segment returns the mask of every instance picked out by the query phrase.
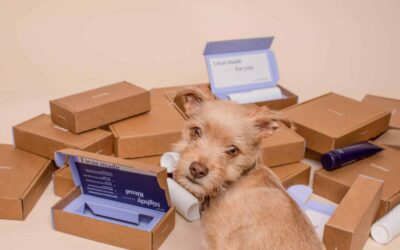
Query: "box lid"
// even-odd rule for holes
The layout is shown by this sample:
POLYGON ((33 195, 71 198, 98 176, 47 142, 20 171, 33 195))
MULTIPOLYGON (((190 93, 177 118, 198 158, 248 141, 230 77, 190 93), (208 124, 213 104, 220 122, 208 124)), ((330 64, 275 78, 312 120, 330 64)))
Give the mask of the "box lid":
POLYGON ((117 122, 110 125, 111 129, 116 136, 121 138, 126 137, 141 137, 153 135, 173 133, 179 132, 183 129, 184 119, 175 108, 172 103, 169 102, 165 96, 163 91, 151 90, 151 110, 147 113, 117 122))
POLYGON ((141 94, 147 92, 147 90, 127 82, 121 82, 113 84, 91 90, 68 96, 58 99, 52 101, 58 103, 73 111, 77 112, 89 109, 118 100, 141 94))
POLYGON ((0 198, 13 199, 20 199, 35 178, 44 167, 46 167, 49 160, 41 157, 15 148, 11 145, 0 144, 0 198))
POLYGON ((211 89, 216 96, 221 99, 226 99, 228 94, 255 90, 265 88, 276 86, 279 79, 279 73, 274 53, 270 48, 274 37, 262 37, 256 38, 210 42, 207 43, 203 53, 205 57, 211 89))
POLYGON ((378 96, 371 95, 367 95, 363 98, 362 102, 366 103, 370 105, 378 107, 388 111, 389 112, 391 112, 390 127, 398 129, 400 129, 400 99, 395 99, 378 96))
POLYGON ((273 41, 274 37, 262 37, 258 38, 240 39, 222 41, 208 42, 204 50, 203 55, 221 54, 230 53, 234 53, 247 51, 262 50, 269 49, 273 41))
POLYGON ((111 136, 111 133, 107 131, 99 129, 96 129, 79 134, 75 134, 70 132, 66 129, 60 127, 51 121, 50 115, 42 114, 38 116, 31 119, 20 124, 15 126, 15 128, 23 130, 27 132, 66 144, 75 147, 80 148, 85 146, 99 139, 107 136, 111 136))
POLYGON ((73 149, 64 149, 66 150, 57 151, 55 155, 55 161, 57 166, 61 167, 66 164, 70 167, 75 185, 80 187, 83 194, 120 202, 164 212, 168 211, 171 205, 167 185, 167 175, 166 170, 161 167, 132 160, 125 160, 114 157, 101 155, 73 149))
POLYGON ((378 108, 367 106, 358 101, 352 99, 335 93, 330 93, 299 104, 288 108, 284 110, 285 115, 289 118, 294 120, 295 122, 312 130, 317 131, 333 138, 338 138, 366 124, 370 121, 388 114, 388 112, 378 108))

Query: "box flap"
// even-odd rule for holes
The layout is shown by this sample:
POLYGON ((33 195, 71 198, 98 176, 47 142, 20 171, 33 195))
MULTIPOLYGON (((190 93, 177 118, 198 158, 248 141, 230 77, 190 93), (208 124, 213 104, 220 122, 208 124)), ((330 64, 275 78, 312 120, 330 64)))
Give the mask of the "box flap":
POLYGON ((47 166, 48 160, 44 158, 35 155, 15 148, 11 145, 0 144, 0 198, 13 199, 21 199, 26 189, 30 186, 32 182, 41 171, 47 166))
POLYGON ((330 93, 325 95, 321 96, 288 108, 284 110, 286 115, 297 123, 308 128, 322 133, 333 138, 337 138, 346 134, 366 124, 370 121, 379 117, 385 116, 389 112, 378 108, 367 106, 358 101, 352 99, 335 93, 330 93))
POLYGON ((69 146, 70 147, 75 147, 80 148, 90 144, 97 140, 112 135, 109 131, 99 129, 95 129, 84 133, 79 134, 75 134, 70 132, 66 129, 60 127, 51 121, 50 115, 44 114, 40 115, 22 123, 14 127, 17 129, 37 135, 69 146))
POLYGON ((73 149, 65 149, 67 150, 56 151, 55 160, 57 166, 62 167, 67 163, 71 170, 75 184, 81 188, 83 194, 125 203, 155 210, 165 212, 170 208, 170 203, 166 181, 167 175, 165 170, 160 167, 132 160, 125 160, 114 157, 100 155, 73 149))
POLYGON ((130 97, 133 95, 138 95, 147 92, 147 90, 129 83, 127 82, 121 82, 113 84, 91 90, 72 95, 58 99, 52 101, 57 103, 73 111, 77 112, 85 110, 99 106, 118 100, 130 97))
POLYGON ((258 38, 242 39, 222 41, 208 42, 203 53, 203 55, 221 54, 230 53, 242 52, 247 51, 258 50, 262 50, 269 49, 273 41, 274 37, 262 37, 258 38))

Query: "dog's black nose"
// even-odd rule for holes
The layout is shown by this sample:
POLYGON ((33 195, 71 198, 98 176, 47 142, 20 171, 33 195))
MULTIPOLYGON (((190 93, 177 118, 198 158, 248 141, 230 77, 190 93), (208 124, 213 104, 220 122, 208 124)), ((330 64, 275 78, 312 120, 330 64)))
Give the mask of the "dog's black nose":
POLYGON ((195 161, 196 162, 192 162, 189 168, 190 170, 191 175, 195 178, 201 178, 207 175, 209 171, 207 167, 199 162, 195 161))

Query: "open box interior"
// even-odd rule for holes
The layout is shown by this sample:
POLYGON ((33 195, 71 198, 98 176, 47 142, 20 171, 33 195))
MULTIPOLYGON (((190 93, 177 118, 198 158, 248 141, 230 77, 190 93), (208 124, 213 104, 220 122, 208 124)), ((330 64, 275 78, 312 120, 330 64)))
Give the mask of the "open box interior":
POLYGON ((70 168, 75 185, 80 188, 80 194, 73 197, 69 203, 62 208, 64 212, 75 214, 95 219, 142 230, 150 232, 159 223, 170 208, 167 199, 165 190, 160 187, 156 173, 114 163, 91 158, 86 156, 66 155, 62 151, 56 153, 56 162, 57 166, 62 167, 67 162, 70 168))

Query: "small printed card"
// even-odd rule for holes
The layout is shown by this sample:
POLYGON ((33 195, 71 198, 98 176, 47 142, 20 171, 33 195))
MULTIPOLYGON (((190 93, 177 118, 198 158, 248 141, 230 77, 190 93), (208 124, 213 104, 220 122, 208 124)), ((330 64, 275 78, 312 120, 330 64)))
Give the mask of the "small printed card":
POLYGON ((274 37, 266 37, 264 38, 259 38, 236 40, 213 42, 207 43, 204 53, 208 71, 212 92, 221 99, 227 99, 229 94, 249 91, 271 87, 275 87, 279 78, 275 57, 270 48, 274 37))

